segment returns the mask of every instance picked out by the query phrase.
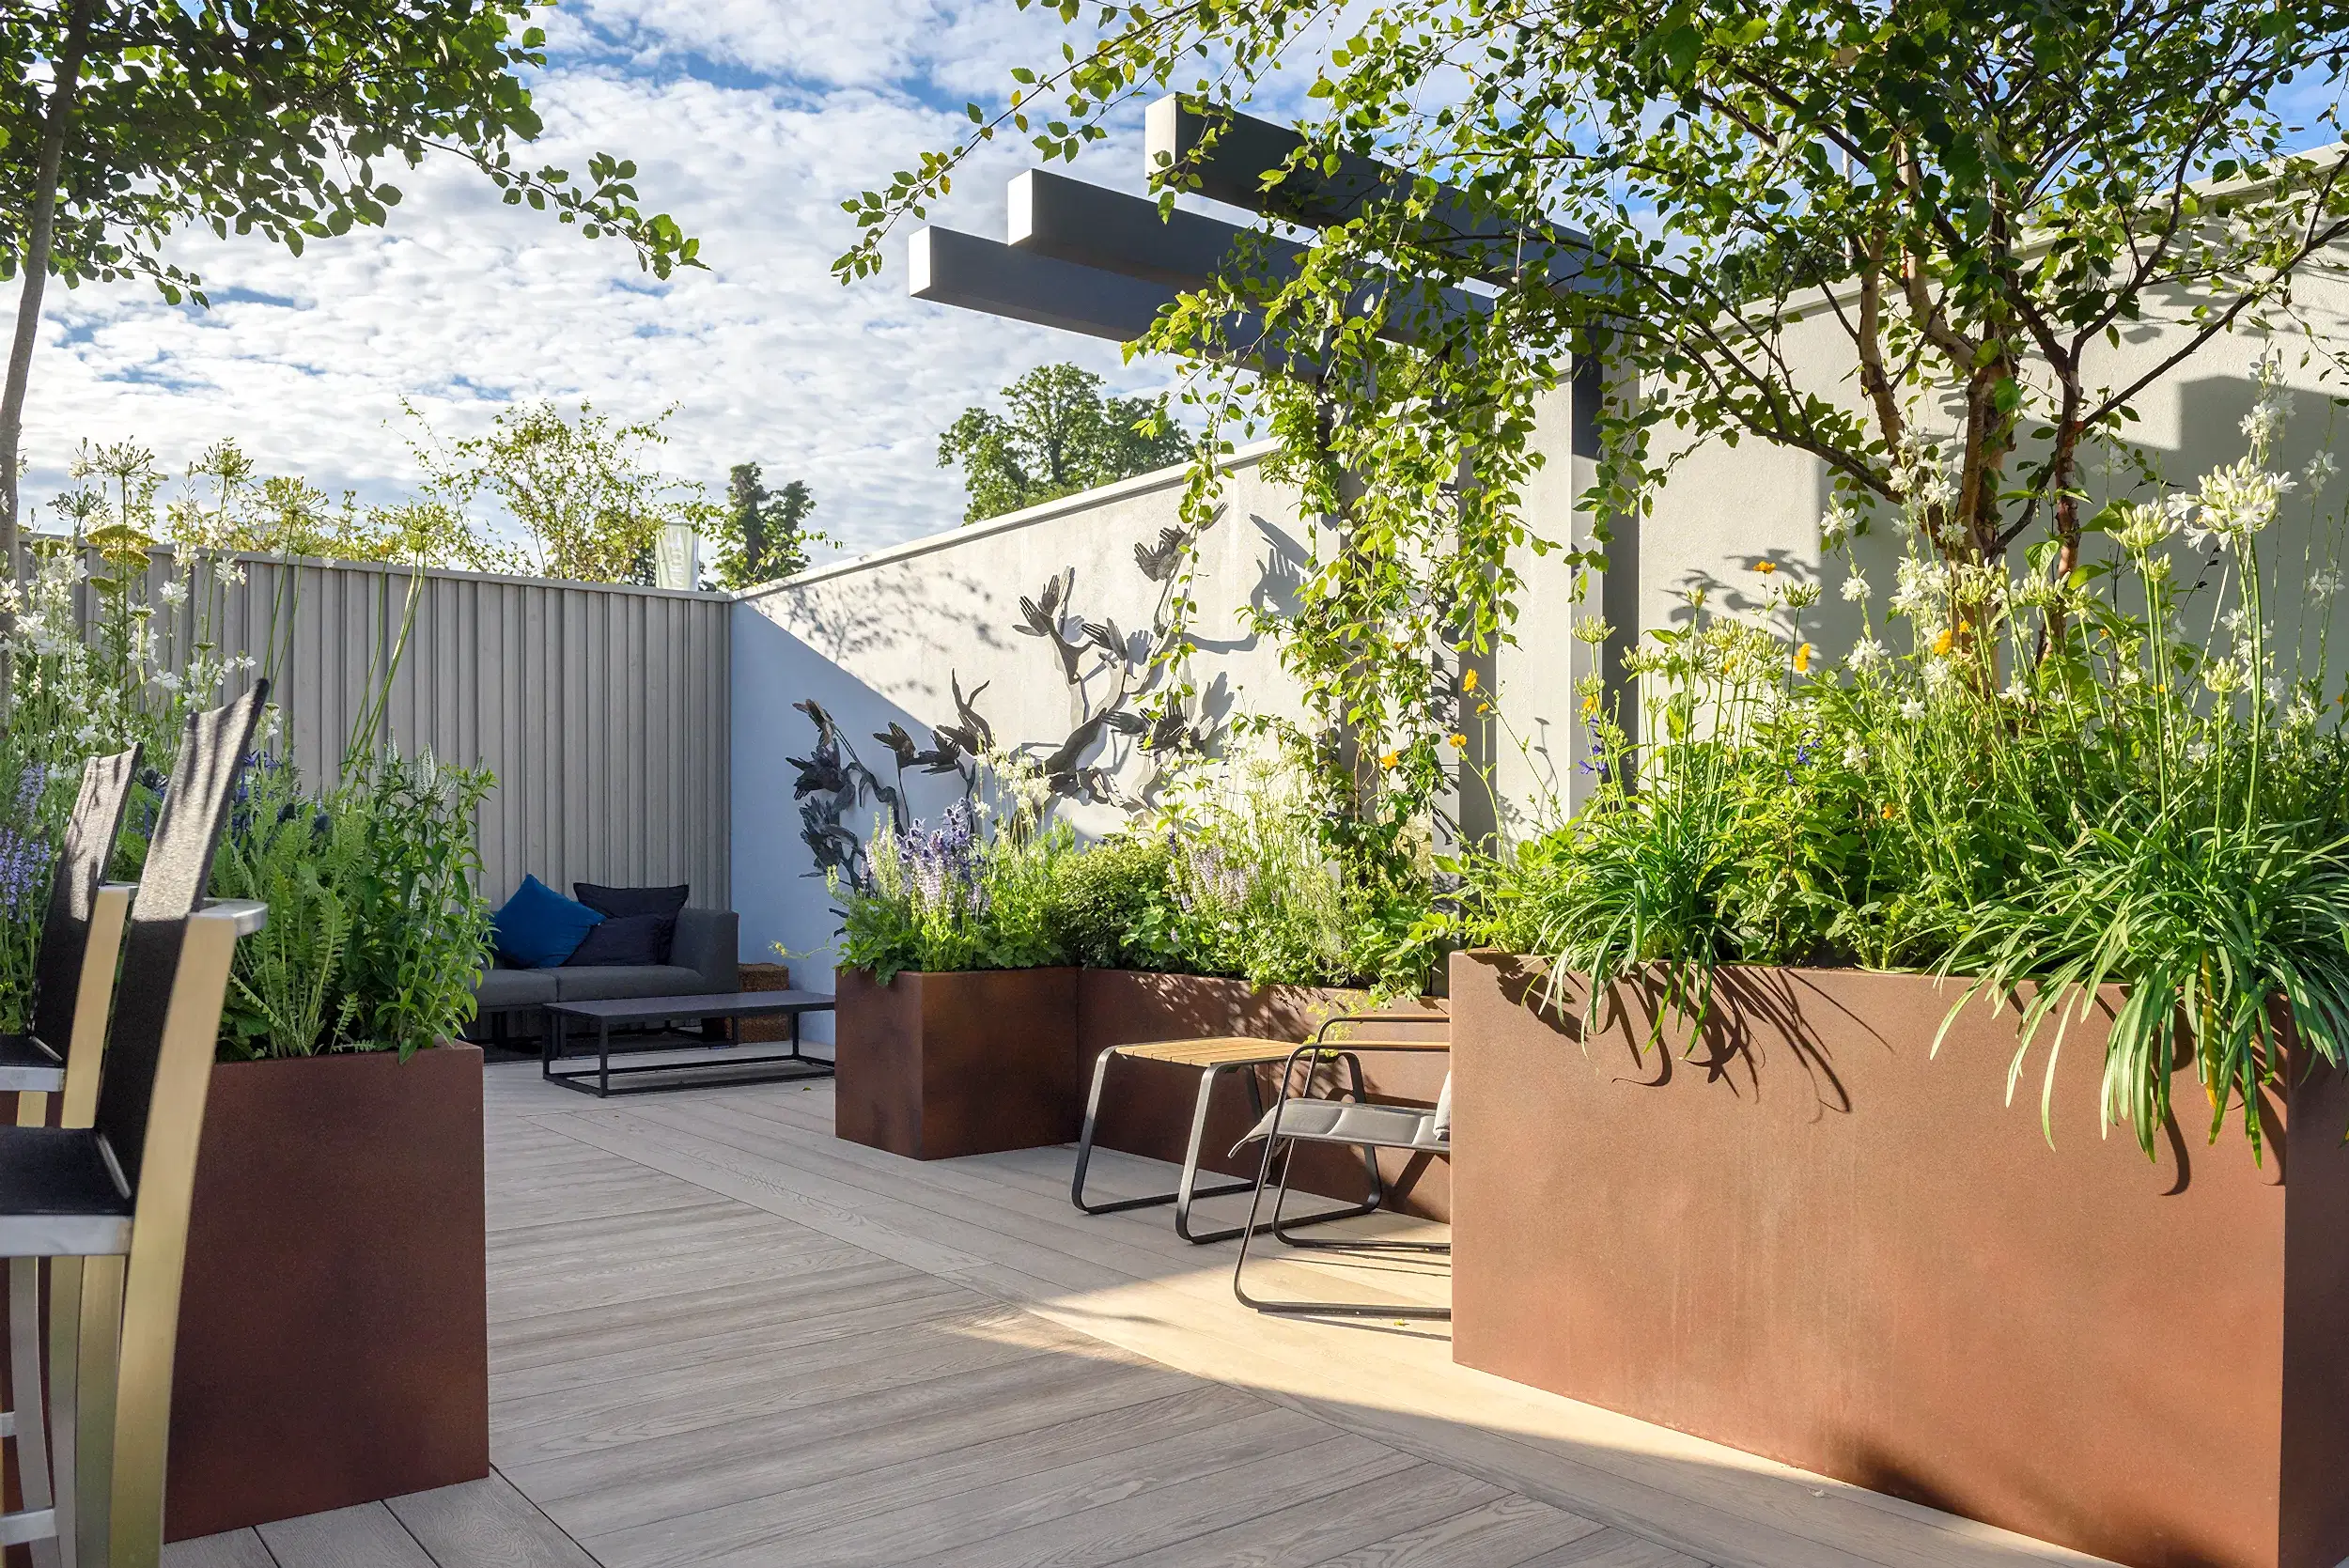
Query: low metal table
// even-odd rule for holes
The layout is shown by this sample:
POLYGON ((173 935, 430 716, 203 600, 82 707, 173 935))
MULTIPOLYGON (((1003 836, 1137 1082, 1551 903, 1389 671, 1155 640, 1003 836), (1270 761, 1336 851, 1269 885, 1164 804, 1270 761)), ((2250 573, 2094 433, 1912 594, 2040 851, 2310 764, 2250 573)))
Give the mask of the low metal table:
POLYGON ((545 1005, 546 1025, 542 1032, 542 1079, 595 1096, 830 1077, 834 1067, 830 1060, 803 1055, 801 1019, 807 1013, 832 1011, 835 999, 827 993, 787 990, 558 1001, 545 1005), (731 1043, 739 1048, 742 1019, 787 1017, 792 1024, 789 1053, 719 1057, 612 1064, 610 1033, 613 1027, 725 1018, 731 1043), (597 1042, 596 1066, 556 1070, 565 1056, 571 1021, 594 1025, 597 1042), (663 1075, 669 1081, 614 1084, 614 1079, 650 1074, 663 1075))

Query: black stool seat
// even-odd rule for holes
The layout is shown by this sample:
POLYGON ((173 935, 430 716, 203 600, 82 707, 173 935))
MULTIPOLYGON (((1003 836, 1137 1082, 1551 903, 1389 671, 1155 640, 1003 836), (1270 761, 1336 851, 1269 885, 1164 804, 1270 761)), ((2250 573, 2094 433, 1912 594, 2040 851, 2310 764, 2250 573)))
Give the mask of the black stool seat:
POLYGON ((65 1066, 63 1060, 39 1040, 32 1035, 0 1033, 0 1092, 62 1093, 65 1066))
POLYGON ((0 1127, 0 1255, 14 1257, 52 1256, 86 1257, 127 1254, 130 1249, 133 1206, 95 1129, 0 1127))

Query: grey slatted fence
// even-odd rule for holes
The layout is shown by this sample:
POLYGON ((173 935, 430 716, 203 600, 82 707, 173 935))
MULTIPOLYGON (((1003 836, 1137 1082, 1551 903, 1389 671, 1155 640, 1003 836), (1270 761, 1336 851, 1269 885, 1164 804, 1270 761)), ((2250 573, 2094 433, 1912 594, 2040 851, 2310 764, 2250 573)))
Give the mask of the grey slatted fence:
MULTIPOLYGON (((186 639, 205 613, 220 647, 272 662, 296 763, 312 778, 338 770, 354 722, 394 654, 412 582, 419 591, 415 615, 383 709, 382 737, 409 754, 427 748, 446 762, 490 768, 498 779, 479 819, 485 896, 500 902, 530 873, 567 893, 574 879, 618 885, 690 884, 694 906, 730 907, 730 596, 430 570, 416 578, 402 567, 241 556, 244 582, 220 585, 215 602, 171 612, 167 639, 186 639)), ((167 616, 156 593, 173 568, 168 551, 158 551, 148 585, 161 630, 167 616)))

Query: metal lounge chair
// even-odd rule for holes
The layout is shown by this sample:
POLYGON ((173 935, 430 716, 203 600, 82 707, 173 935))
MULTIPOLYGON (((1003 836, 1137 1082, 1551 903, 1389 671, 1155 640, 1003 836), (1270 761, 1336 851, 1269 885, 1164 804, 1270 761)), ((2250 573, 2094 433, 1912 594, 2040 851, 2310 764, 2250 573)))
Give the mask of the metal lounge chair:
POLYGON ((1255 1193, 1234 1268, 1234 1293, 1242 1303, 1267 1313, 1434 1320, 1449 1320, 1450 1308, 1404 1304, 1266 1299, 1252 1296, 1245 1285, 1250 1242, 1261 1229, 1297 1250, 1369 1253, 1450 1253, 1450 1243, 1367 1238, 1311 1238, 1297 1236, 1283 1218, 1295 1150, 1301 1145, 1341 1145, 1361 1149, 1370 1174, 1369 1208, 1378 1207, 1386 1194, 1376 1162, 1378 1150, 1394 1150, 1449 1157, 1451 1078, 1448 1074, 1434 1109, 1366 1103, 1361 1099, 1313 1096, 1312 1064, 1337 1054, 1449 1051, 1449 1016, 1441 1013, 1381 1012, 1344 1015, 1330 1020, 1289 1058, 1275 1104, 1233 1151, 1261 1141, 1263 1147, 1255 1193), (1371 1041, 1351 1036, 1332 1045, 1329 1032, 1339 1026, 1415 1029, 1441 1037, 1371 1041), (1281 1165, 1269 1222, 1259 1227, 1256 1218, 1277 1157, 1281 1165), (1291 1093, 1300 1060, 1307 1067, 1300 1093, 1291 1093))
MULTIPOLYGON (((102 1044, 131 888, 103 885, 141 754, 135 747, 127 753, 87 759, 78 798, 60 842, 36 964, 33 1005, 26 1033, 0 1035, 0 1089, 16 1092, 19 1126, 45 1126, 50 1094, 66 1089, 68 1058, 78 1052, 95 1063, 102 1044)), ((40 1381, 39 1260, 17 1257, 9 1262, 10 1382, 16 1407, 0 1415, 0 1437, 14 1438, 24 1508, 37 1513, 53 1505, 40 1381)), ((48 1568, 58 1560, 54 1541, 33 1546, 38 1568, 48 1568)), ((95 1100, 96 1076, 92 1073, 85 1101, 95 1100)))
POLYGON ((0 1256, 50 1259, 50 1436, 58 1457, 53 1507, 8 1516, 8 1540, 55 1539, 70 1568, 156 1568, 160 1564, 172 1368, 196 1154, 235 941, 261 925, 267 911, 258 902, 206 902, 210 865, 268 687, 260 681, 245 698, 189 720, 129 915, 115 1018, 104 1043, 102 1075, 95 1048, 70 1051, 66 1071, 67 1113, 91 1104, 88 1126, 0 1127, 0 1256))

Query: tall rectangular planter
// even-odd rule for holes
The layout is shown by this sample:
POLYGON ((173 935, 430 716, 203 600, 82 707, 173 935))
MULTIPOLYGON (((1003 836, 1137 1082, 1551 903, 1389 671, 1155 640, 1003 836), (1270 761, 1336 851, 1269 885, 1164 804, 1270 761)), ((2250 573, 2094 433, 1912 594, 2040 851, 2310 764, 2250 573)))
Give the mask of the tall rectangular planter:
POLYGON ((1702 1039, 1668 1017, 1661 1049, 1644 1050, 1650 1001, 1637 987, 1618 987, 1594 1033, 1531 1004, 1542 978, 1526 960, 1473 953, 1455 956, 1455 1358, 1462 1363, 1844 1480, 2144 1568, 2335 1568, 2349 1549, 2349 1088, 2331 1071, 2301 1077, 2270 1107, 2279 1137, 2256 1166, 2235 1119, 2213 1147, 2191 1073, 2176 1079, 2180 1123, 2150 1163, 2124 1128, 2098 1135, 2104 1014, 2071 1030, 2055 1077, 2053 1146, 2043 1137, 2037 1099, 2045 1040, 2006 1104, 2016 1017, 1975 1003, 1932 1049, 1957 986, 1921 977, 1835 970, 1739 970, 1725 972, 1702 1039))
MULTIPOLYGON (((1078 1036, 1083 1072, 1089 1075, 1098 1051, 1112 1046, 1192 1037, 1237 1034, 1286 1042, 1307 1040, 1331 1016, 1367 1006, 1366 992, 1296 986, 1256 986, 1238 979, 1087 969, 1081 971, 1078 995, 1078 1036)), ((1176 1163, 1182 1160, 1195 1104, 1199 1074, 1170 1063, 1128 1059, 1113 1067, 1096 1136, 1100 1146, 1176 1163)), ((1255 1121, 1242 1079, 1227 1073, 1217 1087, 1203 1151, 1203 1169, 1252 1178, 1258 1168, 1254 1148, 1235 1158, 1229 1150, 1255 1121)), ((1439 1219, 1449 1215, 1449 1171, 1443 1160, 1390 1150, 1380 1156, 1390 1207, 1439 1219)), ((1369 1054, 1362 1059, 1373 1098, 1434 1103, 1447 1066, 1441 1055, 1369 1054)), ((1360 1201, 1365 1186, 1359 1156, 1346 1149, 1307 1149, 1296 1167, 1295 1183, 1303 1190, 1360 1201)), ((1268 1068, 1258 1075, 1268 1094, 1275 1075, 1268 1068)))
POLYGON ((840 970, 835 984, 835 1136, 907 1157, 932 1159, 1073 1141, 1081 1130, 1082 1095, 1076 1031, 1078 970, 1051 969, 956 972, 901 971, 883 986, 867 970, 840 970))
POLYGON ((183 1539, 477 1479, 490 1473, 489 1446, 482 1053, 472 1046, 443 1046, 401 1062, 392 1054, 342 1055, 218 1064, 212 1073, 194 1187, 175 1373, 167 1480, 167 1538, 183 1539))

